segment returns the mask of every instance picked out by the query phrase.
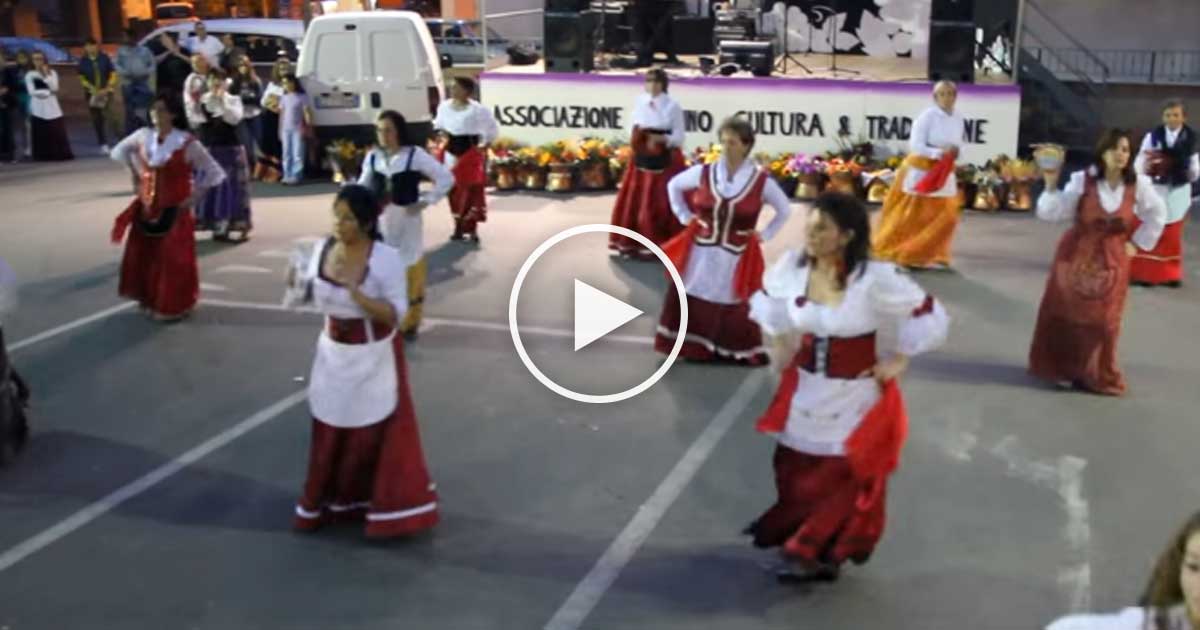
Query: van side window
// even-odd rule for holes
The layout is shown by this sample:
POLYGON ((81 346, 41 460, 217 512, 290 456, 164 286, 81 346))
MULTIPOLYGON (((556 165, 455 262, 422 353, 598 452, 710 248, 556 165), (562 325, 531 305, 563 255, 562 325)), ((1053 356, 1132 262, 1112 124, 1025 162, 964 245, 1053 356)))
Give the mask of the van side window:
POLYGON ((316 41, 315 56, 316 62, 315 73, 319 81, 328 83, 340 80, 358 80, 361 76, 358 62, 357 39, 356 32, 343 32, 322 33, 316 41))

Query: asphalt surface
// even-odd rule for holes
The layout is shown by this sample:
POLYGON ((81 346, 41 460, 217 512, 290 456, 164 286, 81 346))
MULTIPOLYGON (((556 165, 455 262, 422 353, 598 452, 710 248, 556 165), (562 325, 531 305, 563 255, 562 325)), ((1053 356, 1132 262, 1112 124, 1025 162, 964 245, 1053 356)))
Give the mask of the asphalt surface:
MULTIPOLYGON (((636 398, 611 405, 578 404, 548 391, 520 364, 507 325, 510 287, 523 261, 545 238, 574 225, 606 222, 613 196, 496 195, 481 249, 446 241, 451 226, 445 205, 431 209, 426 225, 431 271, 426 330, 407 354, 426 454, 441 496, 442 524, 432 533, 390 543, 367 542, 353 526, 299 536, 288 527, 305 469, 309 421, 301 395, 320 321, 312 315, 278 309, 285 256, 295 240, 326 233, 333 186, 256 187, 253 239, 244 245, 198 244, 205 303, 183 324, 164 326, 142 318, 114 295, 120 250, 106 242, 111 219, 129 200, 129 180, 114 163, 92 157, 67 164, 0 167, 0 251, 24 280, 21 309, 5 326, 15 362, 36 391, 32 443, 12 467, 0 471, 0 628, 241 629, 307 628, 536 629, 567 618, 563 629, 717 628, 739 630, 811 628, 982 629, 1034 628, 1073 608, 1112 609, 1134 602, 1161 543, 1200 499, 1195 462, 1200 343, 1192 329, 1200 300, 1200 276, 1180 290, 1133 290, 1120 351, 1132 392, 1123 400, 1054 391, 1026 377, 1023 364, 1058 227, 1025 214, 965 215, 956 244, 956 273, 923 274, 918 279, 946 302, 955 322, 945 348, 915 361, 904 385, 913 427, 901 467, 890 486, 888 531, 869 565, 848 569, 840 583, 809 588, 777 585, 738 531, 772 501, 771 441, 752 430, 774 387, 767 372, 678 363, 660 383, 636 398)), ((600 238, 578 237, 553 250, 531 272, 517 310, 528 352, 551 379, 589 393, 612 393, 641 380, 661 363, 648 346, 666 283, 660 266, 609 260, 600 238), (577 277, 648 313, 581 353, 571 352, 571 287, 577 277)), ((769 260, 801 240, 803 205, 767 251, 769 260)), ((1189 233, 1189 267, 1200 271, 1197 237, 1189 233)))

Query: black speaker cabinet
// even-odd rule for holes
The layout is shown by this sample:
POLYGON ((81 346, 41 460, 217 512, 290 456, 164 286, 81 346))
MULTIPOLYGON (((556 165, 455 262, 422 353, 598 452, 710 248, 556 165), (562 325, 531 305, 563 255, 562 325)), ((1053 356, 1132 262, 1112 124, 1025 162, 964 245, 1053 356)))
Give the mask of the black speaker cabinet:
POLYGON ((770 76, 775 63, 774 41, 720 41, 719 46, 719 61, 722 65, 727 64, 733 64, 743 69, 749 70, 753 75, 761 77, 770 76))
POLYGON ((597 15, 589 10, 577 13, 554 13, 548 12, 544 14, 544 46, 545 70, 549 72, 589 72, 593 70, 596 45, 597 15))
POLYGON ((975 47, 975 30, 972 26, 942 25, 931 23, 928 59, 928 69, 929 79, 933 81, 949 80, 961 83, 974 83, 975 47))
POLYGON ((714 19, 710 17, 686 15, 675 15, 673 19, 671 32, 675 54, 686 55, 707 55, 715 52, 713 35, 714 29, 714 19))
MULTIPOLYGON (((975 15, 975 0, 932 0, 930 18, 932 22, 950 22, 973 23, 975 15)), ((997 0, 987 0, 992 3, 997 0)))
POLYGON ((584 11, 589 8, 591 0, 545 0, 544 11, 546 14, 551 13, 575 13, 584 11))

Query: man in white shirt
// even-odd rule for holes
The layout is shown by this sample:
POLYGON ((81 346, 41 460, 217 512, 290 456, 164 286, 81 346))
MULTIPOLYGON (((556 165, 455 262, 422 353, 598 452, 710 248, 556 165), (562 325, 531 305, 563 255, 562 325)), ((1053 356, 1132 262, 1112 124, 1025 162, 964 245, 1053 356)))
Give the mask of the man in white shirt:
POLYGON ((220 58, 225 46, 218 38, 209 35, 205 23, 197 22, 195 28, 195 34, 187 39, 186 46, 190 53, 203 55, 212 67, 220 67, 220 58))

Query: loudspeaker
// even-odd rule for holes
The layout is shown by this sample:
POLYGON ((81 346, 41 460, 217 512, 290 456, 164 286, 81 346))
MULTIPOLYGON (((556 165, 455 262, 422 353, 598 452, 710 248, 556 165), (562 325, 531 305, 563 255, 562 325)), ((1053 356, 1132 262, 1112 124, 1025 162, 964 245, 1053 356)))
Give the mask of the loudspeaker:
POLYGON ((590 5, 590 0, 545 0, 544 13, 575 13, 582 12, 588 9, 590 5))
POLYGON ((963 23, 974 22, 974 16, 975 0, 932 0, 930 18, 932 22, 958 22, 963 23))
POLYGON ((753 75, 763 77, 770 76, 775 63, 774 46, 774 41, 720 41, 719 46, 719 60, 721 64, 733 64, 740 68, 751 71, 753 75))
POLYGON ((544 46, 545 70, 549 72, 590 72, 594 67, 597 23, 596 14, 590 11, 585 11, 578 13, 552 13, 548 12, 544 14, 544 46))
POLYGON ((947 25, 931 23, 928 59, 928 69, 929 79, 933 81, 949 80, 961 83, 974 83, 975 50, 975 30, 973 26, 965 25, 947 25))
POLYGON ((678 55, 705 55, 714 53, 714 42, 713 38, 714 20, 710 17, 683 15, 674 16, 671 30, 674 53, 678 55))

